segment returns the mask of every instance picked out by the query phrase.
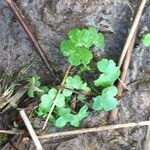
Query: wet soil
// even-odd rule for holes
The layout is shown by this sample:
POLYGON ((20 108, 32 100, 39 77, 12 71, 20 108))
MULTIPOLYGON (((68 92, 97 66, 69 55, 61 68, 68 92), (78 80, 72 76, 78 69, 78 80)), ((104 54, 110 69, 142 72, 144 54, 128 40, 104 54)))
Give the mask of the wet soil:
MULTIPOLYGON (((59 51, 59 45, 61 40, 65 38, 68 30, 77 27, 84 27, 90 25, 95 25, 102 33, 103 31, 106 41, 105 48, 101 50, 93 49, 95 59, 100 58, 104 56, 118 61, 130 27, 132 18, 132 12, 128 4, 124 1, 107 2, 100 0, 31 0, 25 0, 19 1, 16 3, 23 13, 27 23, 33 32, 49 59, 56 67, 57 73, 63 72, 67 65, 65 59, 59 51)), ((133 55, 126 82, 129 91, 124 96, 121 104, 117 123, 123 123, 137 121, 148 120, 149 116, 150 104, 150 48, 143 48, 140 42, 140 36, 145 32, 150 31, 150 6, 148 3, 141 18, 140 27, 133 55)), ((48 71, 35 49, 32 43, 25 33, 14 15, 5 2, 1 0, 0 3, 0 70, 4 72, 9 56, 10 58, 10 69, 13 73, 25 65, 35 61, 35 62, 29 70, 28 75, 36 72, 46 81, 53 81, 51 74, 48 71)), ((58 142, 54 144, 48 141, 43 141, 44 149, 71 150, 77 149, 84 150, 134 150, 143 149, 143 144, 146 133, 146 127, 136 127, 138 128, 121 129, 121 130, 101 132, 97 133, 80 135, 69 140, 58 142)), ((82 122, 81 127, 89 127, 108 124, 109 113, 100 112, 96 113, 91 112, 89 117, 82 122)), ((32 142, 22 142, 21 149, 35 149, 32 142)), ((132 2, 133 9, 136 9, 137 0, 132 2)), ((3 149, 9 149, 8 145, 3 149)))

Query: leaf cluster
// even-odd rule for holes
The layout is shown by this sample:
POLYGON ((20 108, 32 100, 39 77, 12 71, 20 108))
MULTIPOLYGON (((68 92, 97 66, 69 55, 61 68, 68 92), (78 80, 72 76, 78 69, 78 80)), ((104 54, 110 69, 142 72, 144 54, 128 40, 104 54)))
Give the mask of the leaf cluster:
POLYGON ((91 60, 93 57, 92 52, 88 49, 94 45, 99 48, 102 48, 104 45, 104 38, 102 33, 98 33, 97 29, 94 27, 89 27, 88 29, 84 29, 80 30, 79 28, 73 29, 70 32, 69 30, 68 37, 69 39, 61 42, 60 49, 64 56, 68 57, 68 61, 73 65, 75 66, 79 66, 81 64, 85 65, 89 64, 91 60))
POLYGON ((114 84, 114 83, 118 78, 120 75, 120 70, 118 66, 116 66, 115 62, 112 60, 103 59, 97 63, 97 67, 100 72, 102 72, 97 80, 94 81, 95 86, 98 86, 107 87, 113 84, 114 84))
MULTIPOLYGON (((94 97, 89 97, 93 99, 92 104, 87 102, 88 97, 82 94, 83 93, 89 93, 91 90, 86 82, 83 81, 79 75, 69 76, 66 79, 62 92, 60 93, 56 102, 56 106, 52 113, 51 118, 50 116, 49 121, 55 126, 59 128, 66 126, 68 124, 75 127, 78 127, 81 121, 88 116, 89 112, 88 111, 88 107, 90 106, 96 111, 102 110, 106 111, 110 111, 116 107, 118 103, 115 97, 118 91, 116 87, 112 84, 119 78, 120 74, 120 69, 113 60, 103 59, 97 62, 97 68, 99 72, 99 76, 93 83, 95 87, 100 93, 94 97), (76 109, 72 108, 72 104, 71 102, 74 98, 74 96, 78 106, 76 109)), ((66 56, 71 65, 76 66, 83 65, 82 73, 84 70, 88 71, 90 67, 88 65, 93 57, 92 53, 89 49, 94 45, 99 48, 102 48, 104 45, 104 38, 102 33, 99 33, 95 27, 90 27, 87 29, 81 29, 81 30, 77 28, 69 31, 68 35, 68 39, 61 42, 60 49, 64 56, 66 56)), ((43 93, 40 97, 40 102, 37 111, 38 116, 46 117, 50 110, 58 92, 58 89, 54 88, 41 87, 40 77, 34 75, 29 79, 29 83, 28 96, 33 97, 39 93, 43 93)))
POLYGON ((100 86, 104 88, 102 91, 102 94, 95 97, 93 99, 94 103, 93 101, 92 108, 95 110, 102 110, 109 111, 114 109, 118 104, 117 99, 113 97, 117 95, 117 88, 114 86, 112 86, 117 79, 119 78, 120 74, 121 73, 119 68, 113 60, 102 59, 102 60, 97 63, 97 67, 98 69, 101 73, 98 79, 94 81, 94 85, 98 87, 100 86))
MULTIPOLYGON (((65 87, 69 88, 68 89, 64 89, 60 95, 59 96, 56 102, 56 107, 53 114, 49 120, 55 126, 61 128, 59 127, 63 127, 68 123, 70 123, 72 126, 77 127, 79 126, 80 122, 83 118, 87 117, 88 114, 87 109, 88 111, 88 106, 84 105, 79 111, 78 113, 74 112, 71 108, 70 105, 71 97, 72 99, 73 90, 81 90, 90 91, 90 89, 91 88, 87 87, 87 83, 82 81, 80 77, 81 76, 76 75, 74 76, 68 76, 66 80, 65 87)), ((48 92, 48 93, 42 95, 40 99, 40 104, 39 104, 37 112, 38 116, 41 116, 46 117, 48 114, 55 98, 57 94, 58 90, 54 88, 51 88, 48 92)), ((85 100, 85 95, 84 97, 81 93, 77 96, 77 100, 85 100)))
POLYGON ((35 75, 32 75, 31 79, 30 77, 28 81, 28 86, 27 95, 32 98, 36 96, 35 95, 40 93, 41 94, 45 93, 50 89, 46 86, 41 86, 41 82, 40 79, 41 79, 37 74, 33 74, 35 75))

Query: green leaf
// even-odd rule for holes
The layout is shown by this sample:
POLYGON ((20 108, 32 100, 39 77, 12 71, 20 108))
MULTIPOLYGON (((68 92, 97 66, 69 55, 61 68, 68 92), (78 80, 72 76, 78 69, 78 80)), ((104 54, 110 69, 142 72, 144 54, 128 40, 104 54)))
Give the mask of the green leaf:
POLYGON ((78 94, 77 99, 82 101, 86 99, 85 95, 79 95, 78 94))
POLYGON ((71 114, 71 110, 72 109, 63 107, 59 108, 57 107, 56 109, 59 116, 62 117, 63 117, 63 119, 67 122, 71 122, 74 116, 75 115, 71 114))
POLYGON ((80 77, 81 76, 75 75, 74 77, 68 76, 66 80, 66 86, 69 88, 80 89, 80 87, 81 87, 83 82, 82 81, 80 77))
POLYGON ((48 93, 48 95, 52 98, 50 99, 54 99, 57 93, 57 90, 55 88, 51 88, 48 93))
POLYGON ((59 117, 55 122, 55 126, 59 128, 61 128, 65 126, 67 122, 66 123, 66 119, 65 121, 63 117, 59 117))
POLYGON ((88 116, 88 111, 87 113, 88 107, 87 105, 84 105, 79 111, 77 115, 72 116, 72 121, 70 122, 72 126, 77 127, 79 126, 81 120, 88 116))
POLYGON ((34 75, 30 78, 29 78, 28 82, 29 80, 29 87, 27 93, 28 96, 33 98, 34 97, 36 92, 38 92, 36 93, 40 92, 44 91, 39 88, 41 84, 40 80, 39 82, 40 78, 38 75, 34 75))
POLYGON ((104 109, 105 111, 109 111, 114 109, 118 104, 118 102, 116 98, 113 97, 117 95, 117 88, 115 86, 111 86, 111 87, 106 88, 102 91, 102 95, 96 96, 98 97, 93 98, 94 102, 93 101, 92 108, 95 110, 100 110, 104 109))
POLYGON ((79 119, 77 115, 73 115, 75 116, 73 117, 71 123, 70 124, 75 127, 78 127, 80 123, 79 119))
POLYGON ((111 86, 107 88, 106 88, 102 91, 102 95, 106 95, 112 97, 116 96, 118 92, 118 90, 115 86, 111 86))
POLYGON ((42 79, 37 75, 35 75, 37 74, 33 75, 29 81, 30 81, 30 83, 36 87, 39 87, 41 84, 42 83, 38 80, 42 79))
POLYGON ((66 97, 70 97, 71 96, 73 92, 71 90, 65 89, 62 91, 62 94, 66 97))
MULTIPOLYGON (((75 75, 75 76, 71 77, 73 76, 68 76, 66 80, 65 87, 68 88, 72 89, 73 91, 73 89, 80 90, 85 90, 89 91, 91 89, 87 87, 87 83, 83 82, 80 77, 81 76, 75 75)), ((66 93, 64 94, 68 95, 66 93)), ((66 92, 66 90, 64 91, 66 92)))
POLYGON ((90 32, 90 31, 86 29, 82 29, 80 34, 82 46, 87 47, 85 48, 90 48, 93 44, 93 37, 90 32))
POLYGON ((74 53, 75 48, 76 48, 74 44, 71 40, 64 40, 66 41, 62 41, 60 46, 61 52, 62 52, 64 56, 69 56, 73 53, 74 53))
POLYGON ((32 88, 29 88, 27 92, 27 95, 32 98, 34 97, 34 92, 32 88))
POLYGON ((73 65, 75 66, 79 66, 81 64, 85 65, 90 63, 90 62, 93 57, 92 52, 87 49, 83 47, 74 47, 76 48, 72 49, 72 53, 69 57, 68 61, 73 65))
POLYGON ((44 94, 42 95, 40 101, 41 99, 41 103, 39 105, 38 110, 38 114, 39 116, 44 115, 46 115, 49 111, 55 97, 57 93, 57 90, 54 88, 53 88, 49 90, 48 94, 44 94))
POLYGON ((71 109, 70 108, 60 107, 62 108, 57 107, 56 110, 57 108, 58 115, 63 117, 64 115, 69 114, 71 113, 71 109))
POLYGON ((144 46, 150 46, 150 33, 148 33, 142 36, 142 41, 144 46))
POLYGON ((102 71, 102 73, 97 80, 94 81, 94 85, 97 86, 107 87, 113 84, 120 75, 120 71, 119 66, 118 68, 113 60, 102 59, 102 60, 97 63, 97 68, 98 68, 101 73, 102 71))
POLYGON ((65 106, 65 98, 63 94, 59 94, 59 96, 57 100, 56 101, 56 105, 57 107, 61 107, 65 106))
POLYGON ((51 106, 53 101, 52 101, 51 97, 47 94, 45 94, 41 96, 41 103, 39 105, 39 109, 40 113, 43 113, 44 114, 49 112, 51 106))
POLYGON ((92 106, 93 109, 96 110, 100 110, 104 107, 103 106, 102 104, 103 100, 102 96, 98 96, 94 98, 93 97, 94 102, 92 106))
POLYGON ((87 109, 88 111, 88 106, 86 105, 84 105, 79 111, 77 115, 79 120, 79 121, 88 116, 88 114, 87 109))
POLYGON ((55 118, 52 114, 51 116, 50 116, 48 121, 53 124, 55 124, 56 119, 55 118))
POLYGON ((74 115, 72 114, 68 114, 70 113, 66 114, 62 117, 67 121, 65 122, 72 122, 74 115))
POLYGON ((77 28, 75 29, 70 30, 68 34, 69 39, 61 42, 60 47, 60 49, 63 54, 63 55, 68 57, 68 61, 73 65, 75 66, 79 66, 81 64, 85 65, 89 64, 91 60, 93 57, 92 52, 88 50, 92 45, 94 45, 99 48, 102 48, 104 45, 104 38, 102 34, 97 32, 96 28, 92 27, 87 28, 89 29, 83 29, 81 30, 77 28))
POLYGON ((40 88, 42 89, 44 94, 47 93, 48 93, 49 89, 49 87, 47 86, 41 86, 40 88))
POLYGON ((80 29, 76 28, 77 29, 73 29, 69 31, 68 35, 69 39, 73 42, 75 46, 80 46, 78 47, 82 46, 81 36, 81 32, 80 29))
POLYGON ((98 33, 96 28, 94 27, 89 27, 89 32, 90 30, 91 35, 93 38, 93 44, 98 48, 103 48, 104 46, 104 37, 102 33, 98 33))

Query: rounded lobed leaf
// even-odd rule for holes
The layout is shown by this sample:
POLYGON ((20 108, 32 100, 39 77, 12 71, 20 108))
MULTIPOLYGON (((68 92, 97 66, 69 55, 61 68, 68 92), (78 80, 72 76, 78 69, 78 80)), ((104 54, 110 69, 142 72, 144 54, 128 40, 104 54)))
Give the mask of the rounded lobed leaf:
POLYGON ((83 118, 84 118, 88 116, 89 113, 87 112, 88 108, 87 104, 86 106, 85 104, 79 111, 77 115, 80 122, 83 118))
POLYGON ((65 126, 67 122, 66 121, 63 117, 59 117, 55 122, 55 126, 59 128, 61 128, 65 126))
POLYGON ((58 115, 63 117, 64 115, 69 114, 71 113, 71 109, 70 108, 60 107, 62 108, 57 107, 57 109, 58 115))
POLYGON ((106 88, 102 91, 102 95, 96 96, 98 97, 93 98, 94 102, 93 101, 92 108, 95 110, 102 110, 102 109, 106 111, 109 111, 114 109, 118 104, 118 102, 116 98, 113 97, 117 95, 117 88, 115 86, 111 86, 111 87, 106 88))
POLYGON ((80 123, 79 119, 77 115, 73 115, 75 116, 73 117, 71 123, 70 124, 75 127, 78 127, 80 123))
POLYGON ((103 97, 103 100, 105 98, 105 100, 103 102, 103 109, 106 111, 110 111, 114 109, 114 107, 115 109, 118 104, 118 102, 116 98, 111 97, 103 97))
POLYGON ((102 72, 102 73, 97 80, 94 81, 94 85, 97 86, 107 87, 113 84, 117 79, 120 75, 121 72, 120 71, 119 66, 118 68, 113 60, 102 59, 102 60, 97 63, 97 66, 98 70, 102 72))
POLYGON ((92 105, 92 108, 97 111, 97 110, 101 110, 102 108, 102 96, 98 96, 92 99, 94 100, 94 101, 92 105))
POLYGON ((57 90, 55 88, 51 88, 48 93, 48 94, 50 97, 50 99, 54 99, 57 93, 57 90))
POLYGON ((59 107, 64 107, 65 105, 65 98, 63 94, 60 94, 57 100, 56 101, 56 106, 59 107))
POLYGON ((102 91, 102 95, 106 95, 108 97, 113 97, 117 95, 118 91, 117 87, 113 86, 109 86, 111 87, 106 88, 102 91))
POLYGON ((70 40, 65 40, 61 42, 60 49, 64 56, 70 56, 73 52, 74 54, 75 48, 75 47, 74 43, 70 40))
POLYGON ((61 51, 63 54, 63 55, 68 57, 68 61, 73 65, 75 66, 79 66, 81 64, 85 65, 89 64, 91 60, 93 57, 92 52, 87 49, 94 45, 99 48, 105 47, 104 46, 104 38, 102 33, 98 33, 95 27, 90 27, 87 29, 83 29, 81 30, 77 28, 70 30, 68 34, 69 40, 62 41, 60 47, 61 51))

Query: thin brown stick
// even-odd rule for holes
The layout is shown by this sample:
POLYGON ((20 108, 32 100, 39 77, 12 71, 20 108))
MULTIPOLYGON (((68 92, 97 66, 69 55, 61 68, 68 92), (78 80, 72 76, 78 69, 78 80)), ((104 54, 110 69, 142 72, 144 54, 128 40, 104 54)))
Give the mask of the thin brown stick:
MULTIPOLYGON (((125 83, 125 78, 126 80, 127 73, 131 58, 131 56, 133 49, 135 41, 136 34, 135 33, 134 38, 131 43, 128 50, 125 60, 123 65, 122 72, 120 79, 122 82, 123 83, 119 82, 118 81, 117 89, 118 87, 118 92, 117 96, 118 102, 120 105, 120 100, 122 96, 123 90, 124 92, 124 88, 123 84, 125 83)), ((116 108, 115 109, 111 111, 110 118, 109 117, 110 121, 110 122, 114 122, 117 118, 117 116, 119 108, 118 107, 116 108)))
POLYGON ((25 124, 32 139, 35 145, 37 150, 44 150, 35 132, 26 114, 24 110, 20 110, 20 114, 25 124))
MULTIPOLYGON (((52 113, 54 108, 55 108, 55 106, 60 94, 62 91, 62 89, 59 89, 57 94, 53 102, 53 104, 46 119, 42 129, 44 130, 50 117, 52 113)), ((71 65, 69 65, 67 69, 64 77, 62 81, 61 86, 64 86, 65 82, 71 68, 71 65)))
POLYGON ((24 17, 22 17, 23 15, 22 16, 21 12, 13 0, 6 0, 6 1, 8 5, 11 9, 17 18, 24 30, 33 43, 39 54, 41 58, 46 65, 49 70, 55 79, 57 78, 53 71, 52 67, 51 66, 52 62, 51 64, 50 62, 42 48, 38 43, 36 39, 33 35, 31 31, 27 25, 24 20, 24 17))
POLYGON ((74 93, 79 95, 90 96, 93 94, 91 93, 87 93, 80 91, 82 92, 75 90, 71 89, 64 86, 57 86, 54 88, 59 89, 66 89, 73 92, 74 93))
POLYGON ((129 34, 124 47, 119 61, 119 67, 121 67, 124 61, 124 59, 126 55, 130 44, 133 38, 138 26, 141 16, 145 6, 147 0, 141 0, 141 2, 136 15, 132 26, 129 34))
MULTIPOLYGON (((140 126, 150 126, 150 121, 144 121, 140 122, 136 123, 137 122, 122 124, 118 124, 110 125, 102 126, 98 127, 86 128, 75 130, 60 132, 53 133, 49 134, 45 134, 37 136, 39 140, 40 139, 43 139, 55 137, 61 136, 76 135, 85 133, 98 132, 108 130, 113 130, 117 129, 126 128, 140 126)), ((22 134, 24 133, 20 131, 8 130, 0 130, 0 133, 9 134, 22 134)))
MULTIPOLYGON (((118 102, 120 105, 120 100, 122 96, 122 94, 124 90, 123 84, 125 83, 125 81, 127 74, 128 69, 130 62, 133 49, 136 37, 137 32, 140 19, 141 16, 146 3, 146 0, 142 0, 141 2, 134 21, 130 32, 126 42, 121 56, 119 62, 119 67, 121 67, 123 63, 122 72, 120 79, 123 82, 119 82, 117 88, 118 86, 118 93, 117 97, 119 101, 118 102)), ((110 117, 110 122, 112 122, 116 121, 118 112, 118 109, 119 111, 118 107, 116 108, 111 112, 110 117)))
POLYGON ((6 134, 15 135, 23 134, 23 132, 14 130, 0 130, 1 135, 2 134, 6 134))
POLYGON ((129 123, 125 124, 111 125, 98 127, 90 128, 85 128, 76 130, 68 131, 54 133, 42 135, 37 137, 40 139, 43 139, 61 136, 76 135, 86 133, 96 132, 108 130, 113 130, 123 128, 133 127, 140 126, 148 126, 150 125, 150 121, 141 121, 143 122, 135 123, 129 123))

